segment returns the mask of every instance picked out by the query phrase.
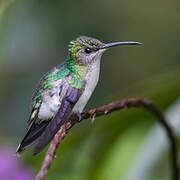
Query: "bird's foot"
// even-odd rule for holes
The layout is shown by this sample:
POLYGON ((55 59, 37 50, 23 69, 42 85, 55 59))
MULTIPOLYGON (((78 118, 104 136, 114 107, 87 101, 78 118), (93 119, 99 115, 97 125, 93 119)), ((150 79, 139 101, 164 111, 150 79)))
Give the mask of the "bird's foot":
POLYGON ((90 115, 92 125, 94 123, 96 115, 96 109, 90 109, 92 110, 88 110, 88 114, 90 115))
POLYGON ((78 118, 78 121, 79 123, 82 119, 81 114, 82 113, 78 112, 76 114, 78 118))

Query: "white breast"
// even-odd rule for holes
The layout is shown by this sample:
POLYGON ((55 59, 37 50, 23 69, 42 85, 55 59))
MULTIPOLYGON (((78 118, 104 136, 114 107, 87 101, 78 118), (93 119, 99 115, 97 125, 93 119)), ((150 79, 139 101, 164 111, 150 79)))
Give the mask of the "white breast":
POLYGON ((99 79, 100 65, 100 56, 99 59, 98 59, 93 63, 89 69, 85 79, 86 81, 86 83, 84 91, 80 98, 75 106, 74 105, 73 112, 75 113, 79 112, 80 113, 82 112, 84 108, 92 94, 97 84, 99 79))

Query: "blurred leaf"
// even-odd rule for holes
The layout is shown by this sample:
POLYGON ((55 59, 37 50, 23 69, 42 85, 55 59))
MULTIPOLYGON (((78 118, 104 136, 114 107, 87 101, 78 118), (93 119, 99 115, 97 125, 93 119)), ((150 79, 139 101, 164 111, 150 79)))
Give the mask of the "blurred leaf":
POLYGON ((2 16, 7 8, 10 6, 8 5, 10 5, 16 0, 1 0, 0 3, 0 21, 2 17, 2 16))

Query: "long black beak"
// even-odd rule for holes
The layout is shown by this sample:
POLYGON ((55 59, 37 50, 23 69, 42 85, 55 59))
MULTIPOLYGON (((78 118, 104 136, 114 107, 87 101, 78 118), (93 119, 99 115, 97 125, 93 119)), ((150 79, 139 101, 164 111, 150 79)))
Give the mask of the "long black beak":
POLYGON ((123 42, 117 42, 105 44, 101 49, 104 49, 117 46, 124 45, 142 45, 142 43, 138 42, 129 41, 125 41, 123 42))

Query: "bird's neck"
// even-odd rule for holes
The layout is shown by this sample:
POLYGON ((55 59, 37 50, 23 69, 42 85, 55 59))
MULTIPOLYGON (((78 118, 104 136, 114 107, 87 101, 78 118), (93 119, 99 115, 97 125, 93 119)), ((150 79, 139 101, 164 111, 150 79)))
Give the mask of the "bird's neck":
POLYGON ((82 64, 77 63, 76 59, 73 58, 75 57, 70 56, 70 55, 69 53, 66 59, 65 64, 64 64, 66 68, 70 71, 71 75, 78 78, 84 78, 86 76, 88 69, 88 67, 82 64))
POLYGON ((71 79, 70 78, 69 83, 71 86, 76 88, 79 89, 83 88, 83 86, 85 79, 86 76, 88 71, 88 68, 86 66, 76 63, 78 62, 74 59, 69 55, 68 55, 64 64, 65 68, 69 70, 69 75, 70 73, 71 79))

